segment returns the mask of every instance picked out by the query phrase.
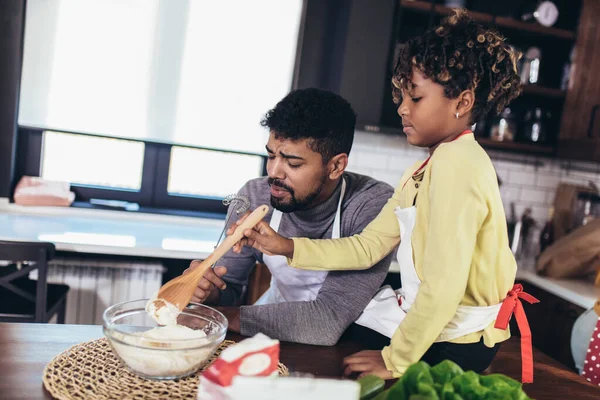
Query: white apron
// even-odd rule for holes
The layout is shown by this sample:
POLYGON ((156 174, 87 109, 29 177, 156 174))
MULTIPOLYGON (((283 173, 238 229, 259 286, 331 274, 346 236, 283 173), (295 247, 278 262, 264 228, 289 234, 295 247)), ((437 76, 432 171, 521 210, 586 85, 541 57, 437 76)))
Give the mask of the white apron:
MULTIPOLYGON (((414 302, 421 282, 414 267, 411 239, 415 224, 416 216, 416 206, 403 209, 396 207, 395 212, 399 222, 401 242, 398 249, 397 258, 400 268, 402 288, 395 291, 389 286, 383 286, 366 307, 356 323, 369 328, 391 338, 401 323, 414 302)), ((501 303, 493 306, 472 307, 459 305, 455 315, 441 333, 435 342, 445 342, 475 332, 481 331, 495 320, 502 305, 501 303)))
MULTIPOLYGON (((256 301, 255 305, 273 304, 278 303, 296 301, 310 301, 315 300, 322 285, 328 274, 328 271, 311 271, 298 269, 290 267, 287 263, 286 257, 282 256, 273 256, 263 255, 263 261, 270 271, 272 276, 269 289, 256 301)), ((346 189, 346 182, 342 178, 342 185, 339 199, 332 230, 332 239, 340 238, 341 216, 341 207, 346 189)), ((279 228, 282 216, 282 212, 274 208, 270 223, 271 228, 277 232, 279 228)))

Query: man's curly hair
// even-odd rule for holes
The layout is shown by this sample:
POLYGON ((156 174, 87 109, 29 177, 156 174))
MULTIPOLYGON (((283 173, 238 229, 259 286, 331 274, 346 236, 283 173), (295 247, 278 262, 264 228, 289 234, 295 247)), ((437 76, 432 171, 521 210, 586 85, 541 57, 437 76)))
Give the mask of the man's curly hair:
POLYGON ((422 36, 409 40, 400 48, 392 80, 394 103, 399 104, 402 98, 401 89, 409 90, 413 68, 444 87, 444 95, 449 98, 456 98, 463 90, 473 90, 475 97, 471 118, 473 123, 478 121, 492 111, 499 113, 514 99, 520 95, 522 89, 517 69, 517 62, 521 55, 507 44, 504 37, 494 30, 487 28, 472 20, 463 9, 444 19, 440 26, 429 30, 422 36))
POLYGON ((308 146, 314 151, 320 153, 324 164, 328 162, 333 156, 343 153, 349 154, 353 143, 356 120, 356 115, 349 102, 333 92, 313 88, 295 90, 291 92, 278 103, 274 108, 267 112, 261 123, 262 127, 267 127, 278 138, 294 140, 309 139, 308 146))

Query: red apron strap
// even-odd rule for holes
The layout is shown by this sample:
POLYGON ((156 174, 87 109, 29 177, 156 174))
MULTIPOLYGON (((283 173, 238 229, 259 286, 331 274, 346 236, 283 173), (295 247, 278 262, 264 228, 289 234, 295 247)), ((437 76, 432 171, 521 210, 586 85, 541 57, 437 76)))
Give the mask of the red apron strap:
POLYGON ((521 284, 515 284, 503 302, 495 323, 495 328, 506 330, 511 316, 514 313, 521 336, 522 377, 522 383, 533 383, 533 358, 531 334, 530 328, 521 301, 521 299, 531 304, 538 303, 538 299, 524 292, 521 284))

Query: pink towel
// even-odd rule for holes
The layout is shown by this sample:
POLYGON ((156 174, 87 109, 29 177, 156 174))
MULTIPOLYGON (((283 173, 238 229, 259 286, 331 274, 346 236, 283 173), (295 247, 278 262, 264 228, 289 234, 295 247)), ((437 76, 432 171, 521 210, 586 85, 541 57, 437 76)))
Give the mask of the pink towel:
POLYGON ((66 182, 50 181, 39 177, 23 176, 17 185, 15 190, 14 199, 15 203, 20 205, 35 206, 70 206, 74 200, 75 194, 70 191, 70 184, 66 182))

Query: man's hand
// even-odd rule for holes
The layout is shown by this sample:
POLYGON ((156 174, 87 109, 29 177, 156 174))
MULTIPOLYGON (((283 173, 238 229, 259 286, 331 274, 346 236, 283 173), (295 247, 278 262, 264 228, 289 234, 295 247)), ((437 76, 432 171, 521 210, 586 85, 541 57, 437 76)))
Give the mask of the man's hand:
MULTIPOLYGON (((253 229, 247 229, 244 233, 244 237, 232 247, 235 253, 240 253, 244 245, 252 247, 267 255, 281 255, 292 259, 294 251, 294 244, 293 240, 283 237, 273 230, 268 223, 264 221, 260 221, 253 229)), ((231 235, 246 218, 250 214, 249 212, 244 215, 234 224, 227 230, 227 235, 231 235)))
MULTIPOLYGON (((201 279, 198 284, 191 299, 191 302, 202 303, 208 302, 209 303, 215 303, 218 299, 219 294, 217 289, 225 290, 226 286, 225 282, 219 278, 226 274, 227 270, 226 267, 219 266, 212 269, 208 269, 207 271, 201 279)), ((192 270, 199 267, 201 263, 198 259, 191 262, 190 267, 183 272, 183 274, 189 273, 192 270)))
POLYGON ((222 313, 227 318, 228 322, 228 331, 234 332, 236 333, 240 333, 240 307, 216 307, 216 309, 222 313))
POLYGON ((392 372, 387 369, 380 350, 365 350, 344 358, 343 363, 344 371, 344 375, 349 376, 359 372, 358 378, 368 375, 375 375, 380 377, 383 379, 393 379, 392 372))

